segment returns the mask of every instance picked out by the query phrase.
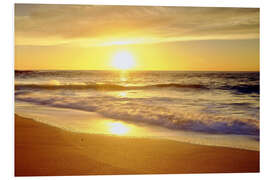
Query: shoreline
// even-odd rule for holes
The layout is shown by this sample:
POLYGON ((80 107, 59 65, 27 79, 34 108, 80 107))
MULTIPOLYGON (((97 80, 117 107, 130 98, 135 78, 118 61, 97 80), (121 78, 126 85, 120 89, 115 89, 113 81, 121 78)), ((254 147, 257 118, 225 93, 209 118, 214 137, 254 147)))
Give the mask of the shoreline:
POLYGON ((30 119, 19 116, 15 114, 15 176, 48 176, 71 175, 93 175, 132 174, 167 174, 190 173, 222 173, 259 172, 259 151, 245 150, 225 147, 211 146, 184 143, 172 140, 145 138, 114 136, 71 132, 30 119))
POLYGON ((91 112, 82 110, 74 109, 51 107, 50 106, 34 105, 30 103, 17 100, 15 106, 16 111, 15 114, 23 117, 32 119, 39 122, 44 123, 50 126, 57 127, 69 131, 77 133, 96 134, 101 134, 110 135, 114 136, 116 134, 111 132, 111 125, 119 122, 129 129, 125 137, 134 137, 145 138, 164 139, 171 140, 186 143, 213 146, 233 148, 260 151, 259 141, 255 140, 256 137, 233 134, 209 134, 201 132, 192 131, 178 130, 168 129, 164 127, 150 124, 136 123, 132 121, 128 121, 121 119, 115 119, 108 117, 106 117, 101 114, 97 112, 91 112), (69 120, 67 124, 67 121, 62 121, 62 119, 69 120))

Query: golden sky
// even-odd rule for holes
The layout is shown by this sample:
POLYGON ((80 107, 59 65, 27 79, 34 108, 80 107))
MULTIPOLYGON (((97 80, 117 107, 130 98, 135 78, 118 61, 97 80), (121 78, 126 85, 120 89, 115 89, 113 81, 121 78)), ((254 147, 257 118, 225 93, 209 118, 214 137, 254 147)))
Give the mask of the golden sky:
POLYGON ((135 64, 133 70, 181 70, 254 71, 259 71, 259 8, 206 8, 146 6, 101 6, 79 5, 49 5, 15 4, 15 69, 82 69, 99 70, 114 69, 111 62, 115 53, 123 51, 129 52, 134 58, 135 64))

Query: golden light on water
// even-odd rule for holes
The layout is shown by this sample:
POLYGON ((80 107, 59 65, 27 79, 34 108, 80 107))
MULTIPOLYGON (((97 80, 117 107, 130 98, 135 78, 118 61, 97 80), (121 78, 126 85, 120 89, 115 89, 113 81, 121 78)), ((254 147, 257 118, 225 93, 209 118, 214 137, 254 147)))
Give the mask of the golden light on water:
POLYGON ((119 135, 123 135, 127 134, 130 130, 130 127, 129 127, 126 125, 122 123, 118 122, 110 122, 112 123, 108 123, 109 130, 112 134, 119 135))
POLYGON ((127 97, 127 92, 119 92, 119 97, 124 97, 122 98, 127 97))
POLYGON ((127 70, 133 68, 135 64, 135 61, 133 56, 130 52, 126 51, 121 51, 117 52, 114 56, 112 60, 112 66, 117 69, 122 70, 127 70))
POLYGON ((126 82, 127 81, 127 77, 123 76, 121 76, 120 79, 121 82, 126 82))

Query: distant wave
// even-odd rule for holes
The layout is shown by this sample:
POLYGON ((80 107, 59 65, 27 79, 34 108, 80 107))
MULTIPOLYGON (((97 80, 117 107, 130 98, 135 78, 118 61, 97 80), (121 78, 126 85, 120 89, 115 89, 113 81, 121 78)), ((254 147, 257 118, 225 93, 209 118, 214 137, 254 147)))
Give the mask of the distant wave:
POLYGON ((229 85, 225 85, 227 86, 221 86, 220 89, 227 90, 235 91, 236 93, 241 94, 249 94, 254 93, 259 94, 260 90, 260 85, 239 85, 235 86, 229 85))
POLYGON ((149 89, 158 88, 171 88, 169 87, 176 88, 182 88, 201 89, 208 89, 205 86, 197 84, 179 84, 172 83, 168 84, 157 84, 153 85, 137 86, 125 86, 113 84, 64 84, 59 84, 61 85, 53 84, 15 84, 15 90, 40 89, 50 90, 67 89, 77 90, 84 89, 92 89, 97 90, 112 91, 131 90, 149 89))
POLYGON ((37 71, 27 70, 15 70, 15 74, 29 73, 35 72, 37 71))
POLYGON ((205 90, 215 88, 215 89, 226 90, 231 91, 237 94, 249 94, 253 93, 258 94, 260 93, 260 86, 258 85, 236 85, 238 86, 229 85, 217 87, 212 87, 209 85, 210 87, 204 85, 198 84, 183 84, 171 83, 165 84, 143 85, 138 85, 126 86, 114 84, 62 84, 54 83, 52 84, 15 84, 15 90, 59 90, 63 89, 78 90, 89 90, 112 91, 137 90, 156 89, 168 88, 181 89, 187 88, 190 89, 205 90))

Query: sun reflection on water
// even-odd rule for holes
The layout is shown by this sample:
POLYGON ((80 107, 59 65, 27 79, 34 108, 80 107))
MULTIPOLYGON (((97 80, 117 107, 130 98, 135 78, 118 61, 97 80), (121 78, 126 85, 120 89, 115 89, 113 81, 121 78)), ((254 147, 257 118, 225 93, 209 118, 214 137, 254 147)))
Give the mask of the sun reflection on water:
POLYGON ((109 130, 112 134, 119 135, 123 135, 127 134, 130 130, 130 127, 122 123, 118 122, 112 122, 108 123, 108 126, 109 130))
POLYGON ((123 98, 127 96, 127 92, 119 92, 119 97, 123 97, 123 98))
POLYGON ((120 81, 122 82, 126 82, 127 81, 127 77, 123 75, 123 76, 120 77, 120 81))
POLYGON ((127 71, 120 71, 119 74, 119 78, 120 82, 124 83, 128 81, 129 72, 127 71))

